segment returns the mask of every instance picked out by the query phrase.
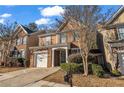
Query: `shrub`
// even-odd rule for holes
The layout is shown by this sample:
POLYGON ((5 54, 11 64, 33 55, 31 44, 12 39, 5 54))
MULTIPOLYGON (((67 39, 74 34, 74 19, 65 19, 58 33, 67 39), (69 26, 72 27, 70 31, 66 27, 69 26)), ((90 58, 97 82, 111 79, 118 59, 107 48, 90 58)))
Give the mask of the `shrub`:
POLYGON ((99 77, 103 77, 104 73, 104 71, 101 65, 96 64, 92 64, 92 70, 93 74, 99 77))
POLYGON ((82 64, 70 63, 63 63, 60 65, 61 69, 62 69, 67 72, 71 70, 73 74, 74 73, 79 72, 79 71, 83 71, 83 65, 82 64))
POLYGON ((18 62, 22 62, 26 59, 23 58, 18 58, 18 62))
POLYGON ((82 63, 82 58, 80 54, 81 53, 76 53, 78 54, 71 54, 68 58, 68 62, 71 63, 80 63, 78 64, 82 63))
POLYGON ((21 63, 22 66, 24 66, 24 64, 25 58, 19 58, 17 59, 19 63, 21 63))
POLYGON ((122 74, 117 70, 112 70, 112 72, 111 72, 113 76, 120 76, 122 74))
POLYGON ((1 66, 4 66, 5 62, 2 61, 1 64, 1 66))

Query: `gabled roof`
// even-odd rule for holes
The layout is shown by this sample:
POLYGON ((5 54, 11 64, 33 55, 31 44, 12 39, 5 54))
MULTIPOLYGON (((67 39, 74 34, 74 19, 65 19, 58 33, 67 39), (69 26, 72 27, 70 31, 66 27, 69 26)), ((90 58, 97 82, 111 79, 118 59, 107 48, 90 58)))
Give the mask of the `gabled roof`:
POLYGON ((69 20, 65 21, 64 21, 57 30, 56 32, 59 32, 60 31, 68 24, 69 20))
POLYGON ((19 25, 28 33, 26 34, 30 34, 34 32, 35 31, 33 31, 26 27, 22 25, 19 25))
POLYGON ((24 32, 28 35, 32 34, 33 33, 35 32, 26 27, 20 24, 15 28, 14 35, 15 37, 17 35, 19 30, 18 30, 20 26, 21 30, 22 28, 24 32))
POLYGON ((123 10, 124 12, 124 6, 122 6, 117 10, 118 11, 114 13, 111 18, 107 21, 106 25, 107 25, 114 21, 118 16, 118 15, 122 13, 123 10))
POLYGON ((76 20, 72 19, 66 19, 68 20, 64 20, 63 22, 57 30, 56 32, 60 32, 65 28, 67 30, 73 30, 78 28, 78 22, 76 20))

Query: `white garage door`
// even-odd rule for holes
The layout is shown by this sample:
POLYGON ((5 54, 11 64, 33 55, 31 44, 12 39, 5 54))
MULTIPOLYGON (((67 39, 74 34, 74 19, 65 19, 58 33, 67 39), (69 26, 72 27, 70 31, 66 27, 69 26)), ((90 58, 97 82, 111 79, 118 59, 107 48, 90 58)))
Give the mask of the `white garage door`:
POLYGON ((37 54, 36 56, 36 60, 37 64, 36 62, 37 67, 47 67, 47 56, 48 58, 47 54, 37 54))

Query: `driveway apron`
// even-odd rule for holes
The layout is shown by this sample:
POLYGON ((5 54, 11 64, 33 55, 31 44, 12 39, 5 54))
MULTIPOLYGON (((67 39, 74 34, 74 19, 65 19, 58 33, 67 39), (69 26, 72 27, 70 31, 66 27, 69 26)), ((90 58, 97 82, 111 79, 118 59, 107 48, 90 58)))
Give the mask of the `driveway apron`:
POLYGON ((54 73, 60 69, 58 68, 37 68, 39 69, 35 69, 29 72, 24 74, 20 74, 20 75, 7 79, 3 80, 0 80, 0 86, 3 87, 22 87, 28 85, 28 84, 37 82, 42 79, 53 73, 54 73))

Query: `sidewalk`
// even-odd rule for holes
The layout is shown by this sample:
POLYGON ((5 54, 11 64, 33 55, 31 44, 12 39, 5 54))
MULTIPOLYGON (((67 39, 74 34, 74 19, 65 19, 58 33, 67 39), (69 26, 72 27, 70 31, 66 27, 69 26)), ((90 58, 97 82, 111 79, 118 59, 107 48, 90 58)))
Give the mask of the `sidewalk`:
POLYGON ((41 80, 41 81, 27 85, 24 87, 70 87, 70 85, 57 83, 53 82, 52 82, 41 80))

